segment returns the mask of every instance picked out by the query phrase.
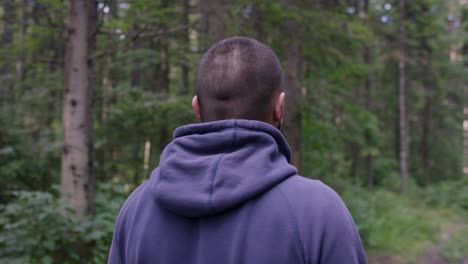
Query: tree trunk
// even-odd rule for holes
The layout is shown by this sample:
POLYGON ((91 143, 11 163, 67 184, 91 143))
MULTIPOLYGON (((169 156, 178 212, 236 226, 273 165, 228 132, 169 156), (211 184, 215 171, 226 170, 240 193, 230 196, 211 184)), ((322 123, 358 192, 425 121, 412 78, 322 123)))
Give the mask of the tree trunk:
POLYGON ((464 94, 464 110, 463 131, 464 147, 463 154, 464 152, 463 168, 463 172, 464 174, 468 174, 468 93, 467 89, 465 89, 464 94))
MULTIPOLYGON (((292 164, 297 168, 299 172, 302 170, 301 162, 302 158, 302 119, 300 106, 301 102, 300 98, 302 97, 300 83, 302 73, 301 75, 301 49, 300 45, 301 41, 299 36, 300 31, 296 22, 292 18, 285 23, 285 39, 283 43, 283 49, 285 61, 284 67, 285 71, 286 98, 285 107, 284 132, 291 147, 293 155, 292 160, 292 164)), ((294 7, 294 1, 285 1, 287 7, 294 7)))
POLYGON ((258 41, 263 42, 267 41, 266 40, 267 32, 265 32, 264 22, 265 18, 264 10, 262 10, 261 5, 258 3, 253 3, 252 12, 253 24, 252 26, 255 32, 255 37, 258 41))
POLYGON ((405 25, 405 0, 399 0, 399 35, 398 39, 399 51, 399 132, 400 136, 399 138, 400 142, 399 157, 400 172, 401 180, 401 192, 406 194, 407 190, 408 166, 409 154, 408 141, 407 120, 406 97, 407 90, 406 83, 406 65, 405 44, 406 40, 405 25))
POLYGON ((190 22, 189 18, 190 10, 190 0, 183 0, 183 9, 182 14, 183 24, 186 28, 182 32, 183 51, 185 56, 184 57, 181 66, 182 74, 183 94, 190 94, 190 82, 189 78, 190 70, 190 63, 188 57, 187 57, 190 53, 190 30, 189 26, 190 22))
POLYGON ((18 58, 16 62, 16 79, 17 83, 21 86, 25 76, 24 64, 26 59, 25 52, 24 38, 27 33, 28 22, 30 14, 30 7, 29 0, 23 0, 22 3, 20 22, 20 29, 18 32, 18 40, 19 54, 18 58))
MULTIPOLYGON (((7 48, 11 45, 13 41, 13 37, 15 17, 15 10, 12 0, 2 0, 3 18, 3 33, 1 39, 0 48, 7 48)), ((0 87, 0 97, 2 101, 1 103, 2 107, 2 111, 5 112, 7 107, 7 103, 10 99, 11 89, 13 82, 13 70, 11 66, 10 67, 11 63, 6 60, 2 59, 2 61, 0 64, 0 75, 1 79, 6 80, 0 87)))
POLYGON ((423 111, 423 117, 422 134, 420 151, 422 170, 422 183, 426 186, 429 182, 429 170, 430 148, 430 136, 432 120, 432 108, 434 93, 434 82, 432 64, 432 50, 430 46, 427 38, 422 38, 423 59, 424 59, 422 67, 423 67, 423 81, 424 93, 425 101, 423 111))
MULTIPOLYGON (((162 22, 161 29, 162 33, 159 39, 160 58, 160 62, 158 84, 156 88, 156 92, 162 94, 167 95, 169 92, 169 44, 168 27, 167 22, 162 22)), ((161 0, 161 9, 168 9, 169 5, 169 0, 161 0)))
MULTIPOLYGON (((366 78, 365 85, 365 108, 367 112, 372 113, 372 74, 373 73, 369 72, 366 78)), ((373 187, 374 182, 373 171, 373 158, 372 153, 367 153, 365 157, 365 171, 367 181, 367 185, 369 189, 373 187)), ((366 64, 371 68, 371 48, 366 44, 365 51, 365 56, 366 64)), ((371 135, 370 131, 366 131, 365 134, 366 148, 371 148, 373 144, 371 135)))
MULTIPOLYGON (((465 175, 468 174, 468 89, 464 88, 464 92, 463 117, 464 115, 463 124, 463 147, 464 145, 463 151, 464 155, 463 164, 463 172, 465 175)), ((468 42, 466 41, 462 44, 461 50, 461 54, 465 59, 467 55, 468 57, 468 42)), ((465 24, 468 20, 468 9, 464 9, 464 11, 462 11, 461 20, 461 24, 465 24)), ((468 60, 466 60, 463 64, 465 68, 468 68, 468 60)), ((465 88, 468 84, 468 82, 464 82, 465 88)))
MULTIPOLYGON (((132 87, 141 87, 143 82, 142 78, 143 72, 142 74, 143 69, 140 68, 141 60, 141 58, 137 57, 138 58, 134 58, 130 59, 129 63, 135 66, 136 66, 136 70, 135 67, 131 67, 130 76, 130 82, 132 87)), ((138 38, 133 41, 132 46, 132 50, 137 50, 145 48, 142 38, 138 38)), ((135 34, 141 30, 140 25, 136 24, 135 23, 132 27, 133 34, 135 34)))
POLYGON ((111 79, 110 72, 110 68, 112 64, 112 55, 108 54, 105 59, 106 63, 103 66, 102 90, 102 100, 101 119, 102 121, 106 121, 108 117, 109 110, 111 105, 111 99, 113 87, 113 82, 111 79))
MULTIPOLYGON (((364 60, 369 70, 366 77, 365 86, 365 108, 367 112, 372 113, 372 82, 373 78, 372 63, 372 51, 371 44, 369 43, 364 46, 364 60)), ((367 183, 367 186, 369 189, 373 187, 374 182, 373 171, 373 157, 371 153, 367 153, 365 157, 365 171, 367 183)), ((365 134, 366 147, 368 148, 372 147, 372 140, 371 136, 370 131, 366 131, 365 134)), ((369 5, 368 0, 364 0, 364 10, 366 17, 366 23, 370 22, 369 13, 369 5)))
POLYGON ((70 0, 68 4, 67 41, 65 55, 65 71, 64 82, 65 88, 63 106, 63 147, 61 171, 61 197, 75 210, 77 215, 81 216, 93 214, 94 210, 95 185, 93 155, 92 124, 93 71, 93 62, 91 55, 95 47, 95 34, 97 18, 97 6, 95 0, 70 0))
POLYGON ((351 158, 350 173, 356 183, 361 181, 360 177, 357 175, 360 175, 359 171, 360 159, 360 153, 361 151, 358 144, 355 142, 349 142, 348 147, 351 158))
POLYGON ((15 14, 12 0, 3 0, 2 2, 3 16, 3 32, 1 42, 1 47, 4 48, 8 46, 12 43, 13 39, 13 29, 15 18, 15 14))
POLYGON ((230 11, 231 9, 231 0, 200 0, 201 30, 200 42, 201 50, 203 53, 212 45, 216 42, 223 39, 227 37, 227 30, 231 17, 230 11))

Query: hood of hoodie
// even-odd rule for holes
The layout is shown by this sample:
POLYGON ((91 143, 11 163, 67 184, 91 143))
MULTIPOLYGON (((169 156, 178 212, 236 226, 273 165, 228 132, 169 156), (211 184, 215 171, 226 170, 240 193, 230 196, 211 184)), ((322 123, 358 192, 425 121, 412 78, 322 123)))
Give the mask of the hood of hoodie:
POLYGON ((165 149, 162 154, 159 166, 152 174, 150 181, 151 188, 159 205, 177 214, 189 217, 199 217, 221 213, 241 204, 268 190, 285 179, 298 173, 296 168, 289 164, 291 157, 290 147, 279 130, 264 122, 247 120, 224 120, 212 122, 182 126, 175 130, 173 140, 165 149))

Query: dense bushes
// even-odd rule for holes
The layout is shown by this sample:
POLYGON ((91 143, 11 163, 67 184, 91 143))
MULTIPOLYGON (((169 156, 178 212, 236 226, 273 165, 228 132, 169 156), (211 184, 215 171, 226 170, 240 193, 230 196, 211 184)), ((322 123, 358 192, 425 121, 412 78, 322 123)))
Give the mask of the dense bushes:
MULTIPOLYGON (((71 209, 58 200, 56 192, 13 192, 8 195, 9 203, 0 206, 0 262, 15 263, 105 263, 110 245, 115 218, 128 193, 123 187, 117 184, 98 184, 96 214, 94 218, 79 219, 73 215, 71 209)), ((465 205, 462 199, 466 193, 461 183, 454 182, 440 185, 439 189, 431 188, 414 190, 415 196, 402 196, 396 193, 380 189, 372 191, 350 186, 339 191, 352 214, 367 250, 371 255, 374 251, 413 257, 421 253, 422 249, 438 242, 441 227, 453 221, 460 221, 460 226, 452 237, 442 248, 444 256, 450 260, 460 259, 466 252, 465 247, 468 243, 466 233, 467 229, 462 220, 453 220, 454 211, 462 212, 461 208, 465 205), (455 208, 455 204, 459 205, 458 209, 439 209, 448 206, 455 208)))
POLYGON ((373 250, 400 253, 407 251, 417 251, 427 243, 434 239, 439 227, 438 219, 432 216, 432 211, 424 207, 418 206, 408 198, 399 196, 398 194, 383 190, 369 191, 361 189, 354 189, 345 192, 343 197, 355 220, 364 243, 366 247, 373 250))
POLYGON ((54 194, 46 192, 11 192, 11 200, 8 204, 0 206, 0 262, 5 263, 105 263, 112 236, 113 227, 116 216, 127 194, 122 187, 105 184, 101 184, 97 193, 96 214, 94 218, 77 218, 69 207, 63 204, 54 194))
POLYGON ((381 252, 403 256, 407 259, 412 259, 425 252, 422 250, 435 245, 441 245, 442 254, 444 258, 454 263, 464 257, 468 256, 468 224, 465 219, 468 214, 467 200, 468 192, 467 179, 461 179, 457 181, 449 181, 422 188, 412 184, 410 195, 403 195, 383 189, 369 190, 348 185, 348 187, 340 191, 345 202, 352 214, 368 253, 381 252), (447 241, 441 240, 442 233, 445 233, 447 241))
POLYGON ((450 238, 443 244, 441 249, 442 255, 452 263, 462 263, 464 258, 468 258, 468 226, 463 225, 461 226, 457 226, 453 227, 452 233, 450 238))
POLYGON ((441 182, 435 185, 431 185, 426 188, 423 196, 426 203, 432 206, 447 208, 458 209, 464 210, 468 211, 468 178, 465 177, 460 180, 456 181, 447 181, 441 182))

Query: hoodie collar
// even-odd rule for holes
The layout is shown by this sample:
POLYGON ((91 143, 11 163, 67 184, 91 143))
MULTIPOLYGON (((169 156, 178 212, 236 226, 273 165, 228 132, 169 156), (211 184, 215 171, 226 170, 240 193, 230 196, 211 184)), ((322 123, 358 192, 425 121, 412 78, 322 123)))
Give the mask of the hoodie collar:
POLYGON ((288 163, 291 161, 291 150, 285 139, 279 130, 264 122, 245 120, 223 120, 219 121, 197 124, 193 124, 180 127, 174 132, 174 139, 165 149, 162 154, 159 167, 154 171, 150 181, 157 202, 163 207, 177 214, 192 217, 198 217, 222 213, 247 201, 268 190, 283 180, 297 173, 296 169, 288 163))
POLYGON ((259 121, 254 120, 232 119, 228 119, 230 120, 225 120, 201 123, 195 124, 191 124, 179 127, 175 130, 173 135, 174 139, 180 138, 185 136, 189 136, 195 134, 207 134, 216 131, 220 131, 232 129, 242 129, 263 132, 270 135, 275 140, 279 147, 282 154, 284 155, 288 162, 291 162, 291 156, 292 156, 290 147, 282 133, 278 129, 267 123, 259 121))

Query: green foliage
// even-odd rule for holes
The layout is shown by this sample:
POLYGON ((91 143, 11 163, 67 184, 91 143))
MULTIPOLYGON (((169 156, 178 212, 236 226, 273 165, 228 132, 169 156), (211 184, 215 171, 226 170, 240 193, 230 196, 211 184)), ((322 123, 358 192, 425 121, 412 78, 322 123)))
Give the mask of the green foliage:
POLYGON ((445 208, 451 208, 457 210, 464 210, 468 212, 468 179, 465 177, 457 181, 447 181, 441 182, 437 184, 429 186, 425 190, 423 198, 426 204, 434 207, 445 208))
POLYGON ((58 131, 51 129, 45 129, 38 133, 35 127, 31 127, 24 124, 1 122, 2 119, 6 121, 10 118, 0 116, 0 178, 2 178, 4 183, 0 187, 0 193, 6 190, 48 190, 53 182, 57 182, 59 172, 55 170, 51 171, 51 168, 60 166, 59 162, 60 156, 60 142, 57 141, 58 135, 58 131))
POLYGON ((442 255, 452 263, 461 263, 468 255, 468 226, 465 225, 460 227, 455 227, 452 236, 449 240, 444 243, 441 249, 442 255))
POLYGON ((347 191, 342 195, 357 224, 361 237, 367 248, 372 250, 400 254, 416 253, 426 246, 437 237, 440 219, 431 209, 421 206, 407 198, 384 190, 366 191, 358 188, 347 191))
POLYGON ((122 187, 109 184, 99 184, 96 200, 96 216, 87 218, 77 218, 69 207, 58 200, 52 193, 42 192, 33 192, 21 191, 9 193, 9 203, 0 207, 0 262, 11 263, 102 263, 106 261, 112 235, 115 218, 127 194, 122 187))
MULTIPOLYGON (((410 162, 409 197, 397 196, 401 184, 398 159, 398 56, 396 39, 398 32, 398 7, 393 0, 391 10, 383 8, 385 0, 369 1, 369 9, 365 11, 359 1, 297 1, 293 7, 276 1, 257 0, 223 1, 229 7, 211 15, 229 20, 221 36, 244 35, 256 38, 271 46, 284 64, 289 34, 284 30, 288 19, 295 22, 299 40, 302 72, 298 73, 301 85, 302 147, 303 174, 322 180, 342 193, 353 215, 365 244, 372 250, 400 253, 406 250, 415 252, 435 239, 444 215, 438 211, 450 210, 462 214, 468 210, 468 183, 461 173, 463 140, 461 126, 464 85, 467 80, 465 61, 450 62, 448 54, 451 47, 463 47, 458 53, 466 58, 468 9, 451 1, 423 0, 407 1, 406 45, 407 53, 408 107, 410 141, 410 162), (447 15, 462 19, 460 28, 453 32, 447 30, 447 15), (427 161, 423 161, 423 127, 429 126, 427 161), (372 175, 373 191, 363 190, 369 171, 372 175), (430 108, 428 121, 424 119, 427 104, 430 108)), ((93 100, 95 161, 98 178, 97 208, 95 217, 77 219, 69 208, 58 200, 55 185, 59 183, 62 126, 61 121, 64 55, 66 31, 66 1, 39 0, 35 1, 3 1, 13 3, 13 11, 7 15, 0 6, 1 42, 11 28, 12 41, 0 43, 0 187, 0 263, 105 263, 115 217, 126 195, 120 184, 130 190, 145 180, 158 162, 161 151, 170 140, 173 130, 180 125, 196 122, 190 106, 197 63, 201 55, 201 43, 207 38, 205 30, 215 24, 204 25, 199 1, 190 1, 188 24, 182 19, 183 1, 167 1, 167 7, 162 7, 162 1, 100 1, 94 68, 94 96, 93 100), (162 58, 161 41, 168 43, 169 88, 161 92, 159 81, 162 58), (143 167, 146 143, 151 145, 148 168, 143 167), (188 76, 183 76, 182 65, 189 66, 188 76), (182 37, 188 31, 188 42, 182 37)), ((459 260, 465 253, 467 231, 463 229, 444 245, 442 254, 452 261, 459 260)))
POLYGON ((440 246, 442 256, 452 263, 457 263, 468 256, 467 247, 468 249, 468 228, 465 215, 468 211, 465 207, 466 203, 466 180, 442 183, 423 189, 414 184, 410 185, 411 196, 402 196, 384 189, 368 190, 348 185, 343 193, 342 197, 352 214, 368 253, 372 254, 373 252, 398 255, 409 261, 421 256, 429 248, 440 246))
POLYGON ((190 103, 191 98, 187 96, 177 96, 173 95, 166 97, 149 92, 123 86, 115 88, 113 96, 119 99, 110 110, 108 118, 97 127, 95 141, 97 156, 106 161, 98 165, 98 171, 103 177, 117 179, 121 182, 131 182, 136 185, 149 176, 150 171, 146 171, 143 166, 145 142, 151 142, 151 149, 149 167, 153 168, 158 165, 160 152, 172 138, 172 132, 180 125, 195 122, 190 103))

